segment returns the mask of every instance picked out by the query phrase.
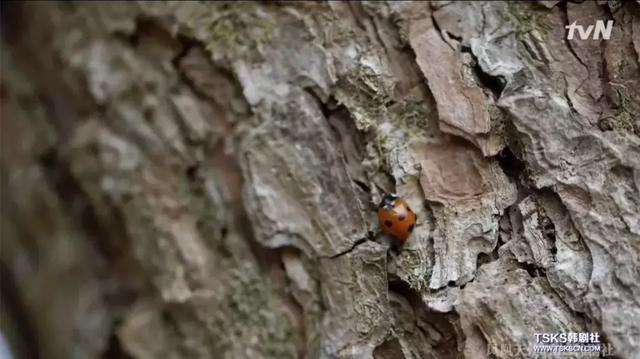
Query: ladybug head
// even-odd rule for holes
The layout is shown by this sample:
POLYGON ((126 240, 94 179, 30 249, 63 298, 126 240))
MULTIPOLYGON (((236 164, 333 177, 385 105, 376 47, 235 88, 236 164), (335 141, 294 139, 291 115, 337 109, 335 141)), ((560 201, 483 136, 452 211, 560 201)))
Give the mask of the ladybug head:
POLYGON ((393 206, 394 201, 395 201, 400 198, 397 195, 393 194, 388 194, 384 196, 378 207, 379 208, 392 208, 393 206))

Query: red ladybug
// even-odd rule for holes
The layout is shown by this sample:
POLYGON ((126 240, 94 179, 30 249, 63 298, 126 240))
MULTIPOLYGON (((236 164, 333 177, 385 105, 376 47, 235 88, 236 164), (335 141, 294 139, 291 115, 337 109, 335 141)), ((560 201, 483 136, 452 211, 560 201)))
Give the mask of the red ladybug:
POLYGON ((382 200, 378 207, 378 213, 379 225, 382 232, 395 238, 403 244, 413 231, 417 216, 410 208, 405 200, 393 194, 387 194, 382 200))

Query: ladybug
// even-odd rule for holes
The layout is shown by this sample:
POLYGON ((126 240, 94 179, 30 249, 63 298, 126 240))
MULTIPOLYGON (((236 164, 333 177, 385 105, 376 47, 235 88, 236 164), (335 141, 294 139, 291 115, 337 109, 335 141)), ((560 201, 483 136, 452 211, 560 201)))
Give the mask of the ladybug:
POLYGON ((378 213, 379 225, 382 232, 395 238, 403 244, 413 231, 417 216, 408 205, 406 201, 398 196, 391 194, 389 194, 384 196, 378 207, 378 213))

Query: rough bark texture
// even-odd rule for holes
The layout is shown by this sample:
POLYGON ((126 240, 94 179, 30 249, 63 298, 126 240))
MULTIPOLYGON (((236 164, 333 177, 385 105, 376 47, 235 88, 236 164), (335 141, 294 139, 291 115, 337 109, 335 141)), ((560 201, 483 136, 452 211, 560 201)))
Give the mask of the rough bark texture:
POLYGON ((19 352, 54 358, 132 357, 137 358, 282 358, 303 356, 313 358, 467 358, 528 356, 497 349, 530 348, 536 332, 600 331, 619 357, 637 358, 640 352, 640 7, 636 2, 587 2, 580 4, 543 1, 514 4, 497 2, 367 3, 143 3, 131 4, 35 3, 2 5, 2 258, 3 330, 19 352), (374 207, 386 191, 404 196, 420 218, 406 247, 395 251, 378 233, 374 207), (566 40, 566 23, 592 24, 599 19, 616 20, 610 41, 566 40))

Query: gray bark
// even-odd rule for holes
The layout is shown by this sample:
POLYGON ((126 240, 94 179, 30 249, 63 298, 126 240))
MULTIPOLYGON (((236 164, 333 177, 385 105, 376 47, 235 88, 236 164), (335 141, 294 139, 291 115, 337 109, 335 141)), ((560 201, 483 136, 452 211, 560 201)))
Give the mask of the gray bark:
POLYGON ((600 332, 608 349, 623 359, 640 357, 640 7, 636 2, 444 2, 332 3, 50 3, 2 4, 2 304, 3 330, 17 354, 56 358, 132 357, 137 358, 334 358, 488 358, 527 357, 536 332, 600 332), (415 231, 402 249, 394 250, 377 230, 376 205, 387 191, 404 196, 419 217, 415 231), (616 21, 610 40, 566 40, 565 24, 591 24, 600 19, 616 21))

